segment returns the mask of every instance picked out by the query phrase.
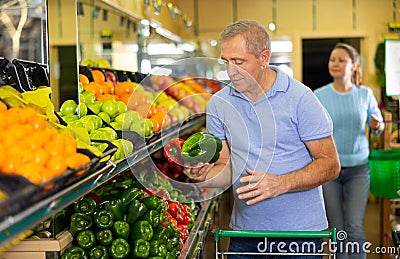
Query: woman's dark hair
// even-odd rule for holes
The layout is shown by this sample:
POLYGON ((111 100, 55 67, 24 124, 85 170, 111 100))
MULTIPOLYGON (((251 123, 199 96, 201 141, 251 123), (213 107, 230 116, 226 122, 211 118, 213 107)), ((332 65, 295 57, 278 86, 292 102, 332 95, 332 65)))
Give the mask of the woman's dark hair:
POLYGON ((356 68, 352 76, 352 81, 355 85, 360 86, 362 82, 362 72, 360 62, 360 56, 357 51, 354 47, 348 44, 344 43, 337 43, 333 49, 342 49, 346 51, 349 55, 352 62, 356 67, 356 68))

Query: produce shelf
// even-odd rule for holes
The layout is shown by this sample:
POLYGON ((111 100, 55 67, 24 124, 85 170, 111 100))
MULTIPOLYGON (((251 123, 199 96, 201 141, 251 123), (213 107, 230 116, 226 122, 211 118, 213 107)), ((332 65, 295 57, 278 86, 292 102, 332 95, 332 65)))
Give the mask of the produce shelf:
POLYGON ((204 125, 205 121, 205 114, 197 115, 184 122, 179 128, 163 134, 157 139, 138 149, 126 158, 120 161, 112 162, 110 159, 103 167, 98 169, 87 177, 57 192, 46 198, 28 206, 23 210, 11 215, 6 216, 0 220, 0 247, 3 248, 8 246, 11 242, 16 240, 21 234, 65 208, 71 204, 76 200, 86 194, 98 187, 118 174, 123 172, 133 165, 145 158, 156 151, 163 147, 163 143, 169 140, 179 134, 183 134, 204 125))

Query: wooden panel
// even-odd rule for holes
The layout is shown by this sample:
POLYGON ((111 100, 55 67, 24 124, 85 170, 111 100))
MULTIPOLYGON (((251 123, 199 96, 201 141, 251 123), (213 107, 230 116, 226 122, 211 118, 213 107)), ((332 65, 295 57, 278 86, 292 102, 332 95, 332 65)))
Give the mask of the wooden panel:
POLYGON ((202 0, 198 1, 199 5, 199 30, 200 34, 208 35, 209 37, 218 38, 220 34, 224 27, 233 22, 233 15, 232 0, 217 0, 219 1, 211 0, 202 0))
POLYGON ((312 30, 312 0, 304 0, 300 1, 296 0, 288 0, 284 1, 277 1, 277 34, 283 35, 292 34, 298 32, 306 32, 312 30))
POLYGON ((256 20, 268 28, 268 24, 272 22, 272 0, 239 0, 237 1, 238 5, 237 7, 238 13, 238 19, 245 19, 256 20))
POLYGON ((317 3, 317 29, 321 31, 335 31, 352 30, 352 0, 338 0, 334 1, 328 0, 318 0, 317 3))

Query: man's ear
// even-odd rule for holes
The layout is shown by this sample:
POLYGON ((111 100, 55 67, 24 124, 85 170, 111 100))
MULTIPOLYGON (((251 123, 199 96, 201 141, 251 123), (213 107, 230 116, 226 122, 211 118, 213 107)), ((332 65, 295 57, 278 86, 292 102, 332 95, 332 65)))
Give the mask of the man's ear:
POLYGON ((260 58, 261 63, 262 61, 262 66, 266 66, 265 67, 268 65, 271 54, 272 53, 268 50, 263 50, 261 53, 260 58))

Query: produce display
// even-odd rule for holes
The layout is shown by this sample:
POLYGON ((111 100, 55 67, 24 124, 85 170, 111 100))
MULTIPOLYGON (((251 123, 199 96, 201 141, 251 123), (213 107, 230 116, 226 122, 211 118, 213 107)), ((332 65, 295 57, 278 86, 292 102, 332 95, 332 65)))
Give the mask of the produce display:
POLYGON ((164 179, 154 171, 144 171, 140 168, 141 182, 132 174, 126 173, 120 176, 74 202, 70 209, 71 213, 68 229, 74 236, 73 245, 64 252, 61 258, 152 258, 156 257, 165 258, 178 258, 184 243, 188 237, 198 211, 193 199, 188 199, 172 186, 169 181, 164 179), (158 183, 162 189, 145 188, 150 183, 158 183), (184 202, 180 202, 177 198, 185 198, 184 202))
MULTIPOLYGON (((0 175, 14 175, 26 178, 30 183, 41 186, 45 195, 37 197, 44 198, 58 192, 69 184, 71 179, 89 175, 110 159, 118 163, 106 163, 114 166, 135 152, 137 148, 150 143, 161 136, 161 130, 174 131, 192 116, 205 111, 210 94, 194 81, 167 77, 163 79, 175 81, 170 87, 160 86, 159 82, 162 77, 152 77, 149 85, 143 84, 129 80, 119 81, 117 74, 109 66, 107 70, 89 68, 90 75, 79 74, 79 100, 65 100, 57 111, 50 100, 51 88, 47 86, 34 88, 29 91, 19 92, 12 86, 0 86, 0 145, 5 151, 0 154, 0 175), (116 151, 107 157, 101 156, 111 146, 116 146, 116 151), (52 192, 45 193, 55 185, 59 187, 52 192), (132 133, 142 138, 144 142, 132 137, 132 133), (57 182, 50 182, 53 178, 62 179, 57 182)), ((194 189, 190 195, 179 190, 168 180, 168 173, 163 174, 155 168, 144 166, 137 172, 119 172, 115 178, 94 189, 87 190, 83 196, 73 202, 71 206, 51 216, 51 233, 55 235, 66 229, 73 235, 73 245, 61 253, 63 258, 178 258, 193 226, 200 206, 191 195, 201 196, 201 190, 194 189)), ((213 148, 219 152, 217 139, 204 137, 195 141, 187 148, 183 148, 184 143, 179 143, 179 156, 176 156, 176 166, 181 164, 182 152, 187 152, 190 157, 206 156, 202 152, 211 153, 213 148)), ((39 200, 27 199, 23 204, 21 200, 15 200, 19 208, 9 212, 17 213, 29 206, 35 207, 39 200)), ((0 187, 0 211, 12 203, 1 203, 11 197, 2 192, 0 187)), ((32 239, 42 238, 43 234, 50 231, 41 229, 33 235, 32 239)), ((169 173, 180 174, 177 167, 169 173)), ((175 151, 171 148, 171 161, 175 151)))

